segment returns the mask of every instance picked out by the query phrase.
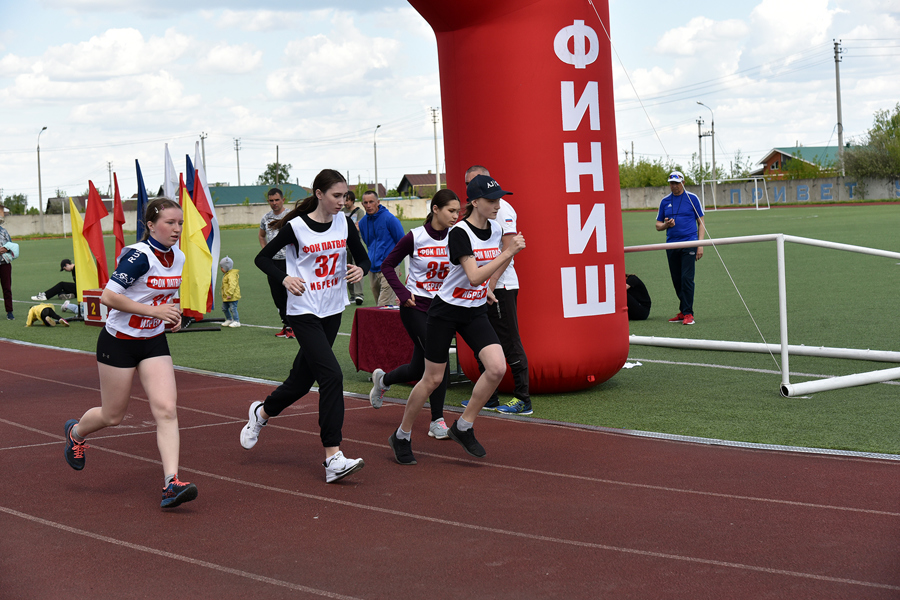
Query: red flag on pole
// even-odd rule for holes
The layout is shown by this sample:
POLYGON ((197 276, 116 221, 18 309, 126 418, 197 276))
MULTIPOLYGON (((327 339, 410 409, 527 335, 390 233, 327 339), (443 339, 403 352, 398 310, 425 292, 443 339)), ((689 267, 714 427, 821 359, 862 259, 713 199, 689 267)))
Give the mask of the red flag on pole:
POLYGON ((123 225, 125 224, 125 219, 123 207, 116 175, 117 174, 113 174, 115 190, 114 201, 114 216, 113 229, 115 240, 115 256, 114 260, 117 261, 125 245, 123 225))
MULTIPOLYGON (((196 206, 203 219, 205 224, 202 232, 205 239, 209 240, 210 232, 213 227, 213 214, 210 208, 210 203, 205 194, 203 186, 199 178, 199 172, 195 171, 194 195, 193 199, 196 206)), ((214 301, 214 291, 211 283, 208 295, 206 309, 207 313, 213 311, 214 301)), ((214 263, 213 268, 219 268, 214 263)))
POLYGON ((101 223, 101 219, 109 214, 105 207, 100 196, 93 183, 89 180, 89 196, 83 226, 83 235, 89 246, 97 262, 98 278, 100 287, 104 288, 109 278, 107 262, 101 223))

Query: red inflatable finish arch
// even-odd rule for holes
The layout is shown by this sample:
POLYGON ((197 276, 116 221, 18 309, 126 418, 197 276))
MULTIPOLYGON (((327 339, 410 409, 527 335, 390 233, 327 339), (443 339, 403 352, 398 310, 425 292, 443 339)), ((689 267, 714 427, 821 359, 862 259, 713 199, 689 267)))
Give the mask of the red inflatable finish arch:
MULTIPOLYGON (((583 389, 611 378, 625 362, 628 352, 628 327, 610 46, 602 25, 588 0, 409 0, 436 32, 439 56, 448 186, 464 196, 464 171, 473 164, 485 165, 511 196, 528 247, 515 258, 520 284, 518 303, 520 331, 529 361, 531 392, 548 393, 583 389)), ((459 358, 467 376, 474 380, 479 374, 472 352, 462 351, 459 358)), ((603 23, 609 24, 607 2, 594 0, 603 23)), ((511 391, 511 378, 508 372, 503 390, 511 391)))

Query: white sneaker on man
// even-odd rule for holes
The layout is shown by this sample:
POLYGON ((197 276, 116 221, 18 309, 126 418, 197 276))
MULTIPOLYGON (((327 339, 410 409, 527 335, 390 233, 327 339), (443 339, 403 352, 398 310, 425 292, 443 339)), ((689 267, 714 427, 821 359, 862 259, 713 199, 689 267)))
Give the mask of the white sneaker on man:
POLYGON ((382 406, 384 393, 391 388, 383 384, 383 379, 386 373, 381 369, 376 369, 372 374, 373 387, 370 392, 369 396, 372 407, 377 409, 382 406))
POLYGON ((240 321, 232 321, 229 326, 229 327, 234 328, 239 328, 241 325, 240 321))
POLYGON ((233 321, 229 319, 226 319, 226 320, 222 322, 221 327, 226 327, 230 326, 233 321))
POLYGON ((326 483, 331 483, 339 480, 363 468, 365 464, 362 458, 354 459, 349 459, 344 456, 341 450, 334 455, 322 463, 326 470, 326 483))
POLYGON ((429 426, 428 436, 438 439, 449 439, 449 435, 448 432, 449 428, 446 424, 444 418, 440 418, 431 422, 429 426))
POLYGON ((33 301, 46 301, 47 299, 45 292, 41 292, 36 295, 31 297, 32 302, 33 301))
POLYGON ((240 441, 243 448, 249 449, 253 448, 257 442, 260 430, 267 424, 267 420, 260 419, 258 415, 258 411, 263 405, 263 401, 255 401, 250 405, 249 414, 249 419, 248 424, 241 430, 240 441))

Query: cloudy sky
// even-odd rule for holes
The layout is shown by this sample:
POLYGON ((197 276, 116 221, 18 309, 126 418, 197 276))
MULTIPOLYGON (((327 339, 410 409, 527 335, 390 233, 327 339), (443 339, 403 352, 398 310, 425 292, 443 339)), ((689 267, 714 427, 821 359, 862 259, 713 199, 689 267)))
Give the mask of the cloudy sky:
MULTIPOLYGON (((379 180, 394 188, 404 174, 434 170, 434 129, 429 108, 441 105, 435 37, 423 19, 401 0, 256 0, 253 4, 231 0, 36 0, 0 3, 0 187, 4 196, 23 192, 36 207, 38 194, 36 148, 40 134, 42 189, 45 198, 60 190, 76 195, 85 190, 89 179, 105 192, 110 162, 126 197, 136 192, 134 160, 139 159, 148 188, 162 182, 164 143, 168 143, 178 169, 203 132, 209 181, 238 184, 238 155, 241 184, 251 184, 280 151, 280 162, 292 164, 291 177, 306 185, 320 168, 333 167, 349 174, 351 182, 373 180, 373 139, 377 139, 379 180)), ((727 165, 738 151, 755 162, 774 146, 837 144, 833 40, 842 39, 841 83, 845 142, 865 133, 876 110, 892 108, 900 99, 900 9, 897 0, 699 0, 683 3, 610 0, 619 160, 633 147, 636 155, 687 164, 698 149, 697 118, 709 129, 710 111, 695 103, 700 100, 715 112, 717 163, 727 165)))

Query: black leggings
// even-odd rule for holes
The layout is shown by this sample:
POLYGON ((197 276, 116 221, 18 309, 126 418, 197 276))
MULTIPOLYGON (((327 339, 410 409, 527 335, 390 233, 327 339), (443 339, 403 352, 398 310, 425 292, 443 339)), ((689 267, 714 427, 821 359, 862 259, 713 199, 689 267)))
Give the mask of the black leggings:
MULTIPOLYGON (((288 326, 286 314, 287 290, 283 284, 283 280, 276 279, 267 276, 267 280, 270 288, 270 292, 279 314, 279 316, 284 326, 288 326)), ((279 269, 286 272, 286 259, 274 259, 273 261, 279 269)))
POLYGON ((342 312, 328 317, 321 318, 310 314, 297 316, 287 315, 288 326, 292 327, 300 346, 287 379, 266 398, 263 407, 268 416, 277 416, 286 408, 307 394, 316 381, 319 385, 319 421, 321 441, 324 447, 338 447, 342 440, 342 428, 344 416, 343 383, 341 367, 334 354, 332 347, 340 327, 342 312))
POLYGON ((73 295, 77 293, 77 288, 75 282, 67 282, 61 281, 46 291, 45 295, 47 299, 53 298, 61 294, 71 294, 73 295))
MULTIPOLYGON (((409 363, 399 367, 384 376, 383 381, 385 385, 410 382, 420 380, 425 371, 425 353, 424 344, 426 333, 427 312, 401 305, 400 310, 401 320, 414 344, 414 351, 409 363)), ((443 409, 446 392, 449 382, 449 361, 445 368, 444 378, 439 386, 430 394, 430 402, 432 421, 443 418, 443 409)))
POLYGON ((40 314, 41 320, 45 326, 48 326, 45 320, 48 316, 57 321, 63 319, 51 308, 49 307, 42 310, 40 314))

